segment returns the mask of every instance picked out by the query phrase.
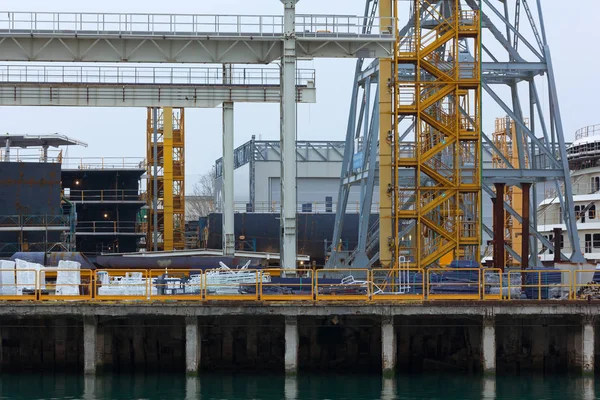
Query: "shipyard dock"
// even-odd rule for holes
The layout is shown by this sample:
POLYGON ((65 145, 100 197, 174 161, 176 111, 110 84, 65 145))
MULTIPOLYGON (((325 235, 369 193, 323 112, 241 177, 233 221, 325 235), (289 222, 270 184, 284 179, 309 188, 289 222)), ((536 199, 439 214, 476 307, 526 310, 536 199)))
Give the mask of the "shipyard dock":
POLYGON ((509 303, 483 301, 477 302, 446 301, 441 303, 425 302, 413 304, 386 302, 371 304, 357 303, 267 302, 221 302, 202 304, 190 302, 110 304, 103 303, 4 303, 0 309, 2 348, 0 352, 2 370, 33 370, 51 367, 83 371, 88 375, 105 370, 173 370, 196 374, 205 369, 266 369, 294 373, 304 370, 322 370, 334 367, 338 370, 382 371, 386 375, 399 371, 423 371, 450 368, 476 373, 539 371, 577 371, 588 374, 594 373, 597 350, 597 331, 600 302, 542 302, 520 301, 509 303))

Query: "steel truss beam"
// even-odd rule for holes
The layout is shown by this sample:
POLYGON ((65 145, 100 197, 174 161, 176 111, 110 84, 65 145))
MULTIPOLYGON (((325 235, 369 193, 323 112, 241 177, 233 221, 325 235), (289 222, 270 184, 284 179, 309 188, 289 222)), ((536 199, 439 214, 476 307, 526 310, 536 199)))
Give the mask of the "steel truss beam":
MULTIPOLYGON (((570 261, 579 262, 584 261, 579 243, 572 201, 572 189, 566 154, 566 148, 551 56, 545 33, 542 8, 539 0, 520 0, 518 6, 525 10, 526 20, 514 1, 506 1, 504 9, 499 11, 498 2, 490 0, 463 0, 466 5, 481 12, 482 24, 482 85, 487 95, 482 98, 484 114, 487 118, 482 127, 483 153, 482 186, 487 197, 492 195, 494 182, 503 182, 510 186, 518 186, 522 183, 533 183, 532 193, 535 200, 540 189, 535 184, 548 183, 556 185, 563 215, 567 230, 566 234, 573 250, 570 261), (530 160, 527 166, 520 162, 516 169, 494 143, 489 126, 492 118, 507 114, 517 127, 519 140, 513 145, 520 160, 530 160), (504 169, 493 169, 490 160, 495 157, 504 161, 504 169), (548 86, 548 92, 541 95, 539 88, 548 86)), ((553 252, 555 247, 537 229, 537 205, 535 201, 531 203, 530 250, 530 266, 538 265, 539 243, 553 252)), ((379 79, 379 59, 356 71, 355 87, 364 85, 368 80, 372 83, 379 79)), ((370 178, 371 170, 342 173, 343 192, 347 186, 359 184, 370 178)), ((414 78, 414 69, 399 66, 398 79, 414 78)), ((408 168, 399 169, 397 176, 401 186, 403 180, 415 173, 408 168)), ((522 221, 521 215, 505 203, 505 208, 515 220, 522 221)), ((405 37, 413 28, 414 14, 402 30, 405 37)), ((520 260, 520 249, 514 249, 507 244, 506 249, 515 259, 520 260)), ((353 165, 355 149, 349 148, 347 165, 353 165)), ((482 228, 488 235, 492 233, 492 228, 486 221, 482 221, 482 228)), ((335 226, 342 227, 344 211, 340 211, 335 226)), ((362 268, 373 263, 364 264, 351 260, 353 267, 362 268)), ((403 133, 401 141, 410 147, 410 139, 403 133)), ((356 119, 357 111, 351 107, 350 120, 356 119)), ((356 132, 348 130, 347 140, 356 132)), ((377 181, 380 173, 378 165, 375 171, 377 181)), ((365 157, 365 166, 373 161, 365 157)), ((351 100, 355 103, 356 93, 351 100)), ((339 264, 339 257, 334 260, 339 264)), ((463 54, 467 56, 472 50, 463 54)), ((371 2, 367 0, 367 8, 371 2)))
MULTIPOLYGON (((145 14, 12 12, 2 11, 0 15, 0 53, 5 61, 119 62, 168 63, 244 63, 267 64, 283 57, 281 42, 285 37, 283 16, 145 14)), ((319 57, 385 57, 391 55, 394 39, 392 32, 380 28, 390 26, 390 21, 376 20, 374 30, 364 34, 363 18, 354 16, 316 15, 297 15, 295 19, 297 43, 296 50, 298 57, 306 58, 319 57)))

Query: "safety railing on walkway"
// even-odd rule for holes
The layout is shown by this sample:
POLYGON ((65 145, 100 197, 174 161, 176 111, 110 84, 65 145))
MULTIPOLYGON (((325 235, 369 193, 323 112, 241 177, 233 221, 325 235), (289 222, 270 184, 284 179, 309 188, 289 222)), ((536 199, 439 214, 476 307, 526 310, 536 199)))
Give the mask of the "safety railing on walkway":
POLYGON ((170 301, 183 300, 202 300, 203 296, 203 274, 201 270, 167 270, 162 269, 149 271, 150 282, 152 282, 150 291, 150 300, 170 301))
MULTIPOLYGON (((71 66, 41 65, 12 65, 0 65, 0 83, 29 84, 55 84, 128 85, 225 85, 223 68, 217 67, 146 67, 114 66, 71 66)), ((281 73, 280 68, 242 67, 237 67, 230 70, 230 85, 279 86, 281 73)), ((314 69, 297 69, 297 86, 307 86, 316 79, 316 73, 314 69)))
POLYGON ((392 269, 331 269, 286 271, 279 269, 233 269, 223 268, 204 270, 199 269, 185 270, 156 269, 146 270, 85 270, 48 268, 40 270, 0 270, 0 301, 192 301, 209 302, 213 301, 318 302, 389 302, 485 301, 510 302, 519 300, 532 302, 553 300, 572 301, 600 300, 600 283, 594 280, 595 270, 560 270, 552 269, 503 271, 493 268, 432 268, 425 271, 412 268, 392 269))
POLYGON ((137 169, 146 170, 146 163, 144 158, 132 157, 83 157, 79 158, 62 158, 62 169, 92 170, 97 169, 105 170, 120 169, 137 169))
MULTIPOLYGON (((96 271, 95 288, 95 299, 100 300, 114 301, 121 300, 150 300, 149 279, 148 281, 149 271, 145 270, 104 270, 96 271)), ((158 291, 152 287, 152 293, 158 295, 158 291)))
POLYGON ((75 202, 114 202, 133 201, 137 202, 142 201, 138 189, 120 189, 98 190, 75 190, 71 189, 64 192, 65 198, 75 202))
MULTIPOLYGON (((226 37, 283 38, 284 26, 284 17, 280 15, 209 15, 177 14, 153 14, 93 13, 20 12, 5 12, 0 12, 0 34, 27 34, 31 35, 40 34, 52 36, 75 36, 80 37, 91 36, 120 37, 127 36, 140 37, 202 37, 211 36, 226 37)), ((356 36, 393 38, 395 22, 393 18, 374 18, 369 33, 366 33, 371 20, 360 16, 322 15, 297 15, 295 21, 297 37, 341 37, 356 36)))
POLYGON ((315 279, 314 283, 315 291, 315 300, 347 301, 352 300, 365 301, 370 299, 371 292, 370 271, 365 269, 324 269, 315 271, 315 279))
POLYGON ((39 290, 39 300, 69 301, 80 300, 86 301, 92 300, 94 292, 93 289, 93 271, 89 270, 67 269, 40 270, 38 276, 44 287, 39 290))
POLYGON ((299 300, 310 301, 314 299, 313 270, 296 270, 291 282, 287 282, 283 286, 281 280, 273 277, 281 277, 285 271, 281 269, 272 270, 270 269, 266 271, 261 271, 261 276, 259 290, 260 300, 271 301, 288 301, 299 300), (264 274, 268 274, 270 278, 266 279, 264 274))

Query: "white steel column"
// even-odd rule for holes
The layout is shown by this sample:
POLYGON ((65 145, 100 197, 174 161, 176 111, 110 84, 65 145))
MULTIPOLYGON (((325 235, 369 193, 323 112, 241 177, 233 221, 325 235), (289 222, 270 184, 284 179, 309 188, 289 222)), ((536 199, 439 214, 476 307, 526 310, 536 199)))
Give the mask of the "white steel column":
POLYGON ((486 315, 483 320, 482 341, 483 372, 487 375, 494 375, 496 372, 496 349, 495 326, 495 318, 486 315))
POLYGON ((582 365, 583 373, 591 375, 594 373, 595 355, 595 318, 591 317, 585 317, 583 322, 582 331, 582 365))
MULTIPOLYGON (((223 254, 226 256, 233 256, 235 251, 234 214, 234 107, 233 102, 223 102, 223 182, 222 186, 223 194, 223 210, 222 214, 223 230, 223 254)), ((231 65, 224 65, 223 72, 224 84, 231 84, 231 76, 232 70, 231 65)))
POLYGON ((296 61, 295 6, 298 0, 279 0, 285 5, 284 18, 284 27, 285 37, 283 46, 282 71, 281 81, 282 85, 281 114, 281 239, 280 247, 281 255, 281 268, 291 270, 296 269, 296 253, 297 249, 296 236, 296 201, 297 197, 296 176, 296 103, 295 99, 296 61))

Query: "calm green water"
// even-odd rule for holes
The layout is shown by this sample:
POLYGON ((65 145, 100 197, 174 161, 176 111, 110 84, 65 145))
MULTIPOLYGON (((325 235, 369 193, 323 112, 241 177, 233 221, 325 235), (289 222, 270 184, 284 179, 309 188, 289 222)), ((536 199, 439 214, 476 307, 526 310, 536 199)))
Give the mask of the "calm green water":
POLYGON ((1 375, 0 380, 0 399, 84 399, 139 400, 178 399, 186 400, 197 399, 209 400, 274 399, 291 400, 328 399, 332 400, 399 399, 453 399, 559 400, 596 399, 595 392, 600 391, 593 379, 587 378, 559 376, 499 377, 493 380, 478 377, 439 375, 402 376, 395 380, 384 380, 374 375, 336 375, 332 376, 312 375, 300 375, 297 379, 276 375, 221 374, 206 375, 198 379, 177 375, 138 375, 134 376, 110 375, 90 379, 79 376, 22 374, 18 375, 1 375))

